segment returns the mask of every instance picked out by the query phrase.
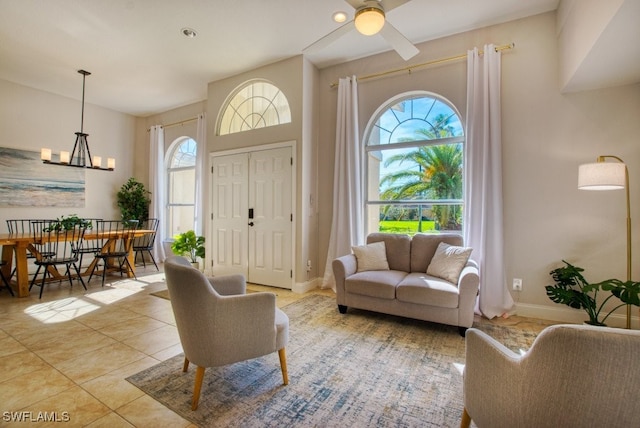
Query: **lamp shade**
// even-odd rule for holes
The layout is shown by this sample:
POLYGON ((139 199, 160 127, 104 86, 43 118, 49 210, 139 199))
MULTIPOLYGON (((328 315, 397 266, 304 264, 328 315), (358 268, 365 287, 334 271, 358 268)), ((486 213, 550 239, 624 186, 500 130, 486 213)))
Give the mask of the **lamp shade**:
POLYGON ((385 24, 385 16, 383 10, 377 7, 365 7, 357 11, 355 17, 355 27, 362 35, 373 35, 379 32, 385 24))
POLYGON ((601 162, 585 164, 579 166, 578 183, 578 188, 582 190, 613 190, 625 188, 626 167, 625 163, 601 162))

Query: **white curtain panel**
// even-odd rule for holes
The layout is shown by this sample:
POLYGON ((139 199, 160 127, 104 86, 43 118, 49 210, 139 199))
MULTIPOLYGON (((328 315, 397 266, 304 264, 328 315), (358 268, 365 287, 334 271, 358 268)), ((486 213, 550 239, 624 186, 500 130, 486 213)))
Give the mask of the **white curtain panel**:
POLYGON ((195 175, 196 181, 195 212, 196 217, 195 225, 196 229, 195 231, 197 235, 203 235, 204 231, 204 221, 203 198, 205 186, 204 185, 204 177, 203 172, 207 169, 205 168, 206 162, 205 154, 206 150, 206 117, 205 113, 198 114, 197 123, 196 142, 197 142, 196 165, 195 175))
POLYGON ((164 205, 165 207, 165 183, 164 150, 164 131, 161 125, 155 125, 150 128, 150 150, 149 173, 149 178, 151 197, 150 218, 159 218, 160 222, 154 245, 153 251, 154 257, 157 262, 163 262, 166 257, 163 245, 165 238, 165 232, 163 219, 165 218, 164 205))
POLYGON ((472 257, 479 263, 480 277, 480 286, 478 308, 481 314, 488 318, 504 315, 510 311, 514 303, 507 288, 504 263, 501 136, 501 102, 500 98, 501 72, 501 54, 495 50, 495 45, 484 45, 484 54, 480 55, 477 48, 468 52, 467 83, 467 118, 465 151, 464 222, 464 244, 473 248, 472 257))
POLYGON ((358 121, 358 91, 356 77, 340 78, 338 88, 337 115, 334 172, 333 210, 332 225, 322 288, 331 288, 335 290, 335 280, 332 269, 332 262, 335 258, 351 253, 351 246, 364 244, 363 216, 362 163, 358 121))

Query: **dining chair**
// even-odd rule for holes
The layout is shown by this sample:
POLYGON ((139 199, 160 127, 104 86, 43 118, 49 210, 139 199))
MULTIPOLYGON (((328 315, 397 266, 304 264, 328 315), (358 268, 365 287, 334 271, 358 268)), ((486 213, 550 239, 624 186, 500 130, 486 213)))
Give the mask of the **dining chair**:
POLYGON ((7 262, 3 260, 0 260, 0 278, 5 287, 9 290, 9 293, 14 297, 14 293, 8 281, 1 268, 7 264, 7 262))
POLYGON ((137 261, 138 255, 141 255, 143 265, 146 269, 146 263, 144 253, 148 253, 158 272, 159 269, 152 252, 159 224, 159 219, 151 218, 141 224, 140 229, 152 230, 154 232, 145 234, 140 237, 134 239, 133 249, 135 252, 135 256, 134 261, 137 261))
POLYGON ((31 234, 31 222, 38 221, 35 219, 8 219, 6 221, 7 227, 9 234, 24 234, 22 233, 31 234))
MULTIPOLYGON (((9 234, 17 234, 21 235, 24 234, 32 236, 32 222, 34 221, 45 220, 43 219, 7 219, 6 221, 7 227, 9 234)), ((34 259, 35 255, 31 252, 27 252, 27 259, 34 259)), ((10 280, 16 272, 16 267, 15 264, 9 278, 10 280)), ((38 244, 32 244, 34 248, 38 248, 38 244)))
POLYGON ((138 220, 97 220, 96 225, 97 240, 100 250, 95 253, 96 261, 89 277, 90 281, 101 262, 103 267, 102 274, 102 286, 104 286, 107 271, 119 271, 121 275, 125 272, 131 272, 136 280, 135 272, 128 259, 128 256, 132 250, 135 233, 138 225, 138 220))
POLYGON ((86 291, 87 288, 82 278, 77 264, 78 260, 78 256, 76 250, 81 247, 84 233, 85 233, 85 227, 81 225, 77 225, 72 228, 67 229, 59 227, 60 223, 55 220, 35 220, 31 225, 33 240, 38 245, 34 263, 37 267, 36 271, 30 285, 29 290, 36 284, 36 280, 43 266, 42 279, 39 284, 40 288, 39 298, 42 298, 43 291, 50 268, 57 269, 58 266, 65 266, 66 270, 64 274, 69 280, 71 286, 73 285, 72 268, 86 291))
MULTIPOLYGON (((98 241, 93 239, 89 240, 83 238, 83 244, 80 248, 76 250, 78 254, 79 258, 78 267, 82 270, 83 256, 86 254, 90 254, 94 255, 100 251, 102 247, 100 246, 98 241)), ((87 225, 86 229, 91 230, 95 230, 97 226, 97 222, 103 219, 95 218, 83 218, 87 225)))

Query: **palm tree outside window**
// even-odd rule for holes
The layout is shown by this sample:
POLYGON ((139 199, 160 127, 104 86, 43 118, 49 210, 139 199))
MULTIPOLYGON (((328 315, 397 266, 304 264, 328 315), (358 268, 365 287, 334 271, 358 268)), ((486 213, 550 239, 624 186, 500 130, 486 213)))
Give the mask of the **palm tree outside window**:
POLYGON ((395 233, 437 233, 441 231, 462 231, 463 187, 463 146, 465 139, 460 117, 453 105, 443 98, 431 93, 422 92, 401 95, 379 108, 369 124, 365 138, 365 147, 367 163, 367 198, 366 205, 368 233, 380 231, 395 233))

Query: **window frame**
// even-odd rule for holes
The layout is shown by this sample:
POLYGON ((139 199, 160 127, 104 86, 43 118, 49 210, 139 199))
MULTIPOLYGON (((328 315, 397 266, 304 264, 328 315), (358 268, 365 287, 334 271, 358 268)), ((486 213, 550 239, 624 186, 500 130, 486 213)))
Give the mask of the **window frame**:
POLYGON ((198 143, 194 138, 187 136, 182 136, 175 139, 168 148, 166 153, 165 172, 166 181, 165 186, 166 203, 165 210, 165 233, 168 241, 173 241, 175 235, 172 233, 171 214, 171 207, 193 207, 194 215, 192 229, 195 230, 197 217, 195 212, 196 208, 197 172, 197 161, 198 163, 197 152, 198 143), (194 170, 193 195, 193 203, 189 204, 185 203, 172 203, 171 198, 171 174, 178 172, 187 171, 194 170), (188 143, 189 141, 193 141, 195 145, 194 158, 194 164, 191 166, 172 167, 174 155, 175 156, 182 144, 188 143))
POLYGON ((253 130, 292 123, 290 102, 282 89, 269 80, 263 79, 252 79, 244 82, 233 90, 227 97, 221 107, 219 113, 216 126, 216 135, 219 136, 231 135, 253 130), (263 84, 272 87, 275 91, 275 95, 271 98, 266 98, 258 91, 251 90, 251 96, 245 99, 236 106, 232 105, 238 95, 248 88, 253 87, 258 84, 263 84), (273 109, 265 109, 259 112, 254 110, 255 104, 254 99, 260 99, 267 100, 267 105, 273 109), (247 124, 247 127, 243 126, 238 130, 232 131, 231 129, 234 122, 233 117, 235 116, 239 117, 241 122, 247 124), (245 104, 251 105, 251 110, 244 116, 240 116, 240 106, 245 104), (277 123, 269 123, 266 119, 268 111, 272 111, 277 118, 277 123), (230 109, 231 118, 228 125, 229 129, 223 130, 225 118, 230 109), (278 109, 278 104, 274 101, 279 101, 283 103, 283 109, 278 109), (260 120, 248 120, 253 116, 259 116, 260 120), (259 123, 265 123, 260 126, 254 126, 259 123))
MULTIPOLYGON (((454 104, 444 97, 436 93, 422 90, 415 90, 398 94, 388 99, 379 106, 370 117, 363 134, 361 145, 362 149, 364 210, 364 226, 367 234, 381 231, 377 220, 377 230, 372 229, 374 225, 371 220, 372 216, 369 211, 372 206, 425 206, 429 208, 435 205, 442 206, 460 206, 462 211, 465 205, 464 196, 464 149, 467 137, 464 133, 464 123, 463 118, 454 104), (369 162, 370 153, 384 150, 413 148, 445 145, 460 144, 462 151, 462 195, 460 199, 399 199, 395 200, 371 199, 369 190, 372 178, 370 175, 369 162), (458 136, 434 139, 416 140, 412 141, 380 144, 369 144, 372 134, 377 128, 376 124, 383 114, 397 104, 415 98, 430 98, 447 106, 455 115, 459 121, 462 129, 462 135, 458 136)), ((460 230, 436 230, 431 233, 462 233, 463 223, 460 230)), ((377 178, 377 185, 379 190, 380 174, 377 178)), ((412 112, 411 120, 415 119, 412 112)))

